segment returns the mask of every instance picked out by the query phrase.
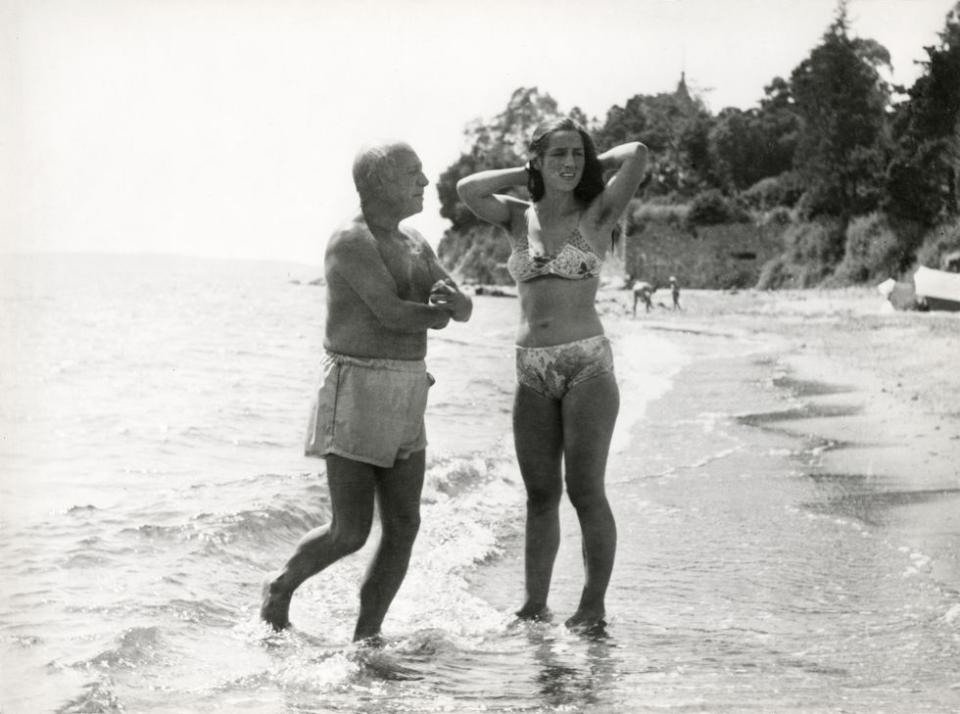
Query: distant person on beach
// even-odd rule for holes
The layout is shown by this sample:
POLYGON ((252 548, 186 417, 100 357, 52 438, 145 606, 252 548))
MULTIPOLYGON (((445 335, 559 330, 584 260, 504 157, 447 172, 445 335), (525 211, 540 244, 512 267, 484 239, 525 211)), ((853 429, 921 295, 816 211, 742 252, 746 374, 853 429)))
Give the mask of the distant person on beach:
POLYGON ((638 302, 642 301, 645 306, 645 310, 649 313, 652 308, 652 296, 654 289, 649 283, 641 281, 633 286, 633 314, 635 317, 638 302))
POLYGON ((353 640, 378 638, 384 617, 404 578, 420 520, 420 499, 425 469, 424 413, 432 378, 425 368, 428 329, 443 329, 450 320, 467 321, 473 304, 441 267, 432 248, 416 230, 400 225, 401 220, 422 211, 424 189, 428 182, 416 152, 404 142, 369 144, 358 153, 352 168, 362 210, 333 234, 326 247, 327 316, 322 364, 323 376, 307 436, 306 454, 325 458, 331 505, 331 522, 307 533, 284 568, 265 580, 260 617, 279 631, 289 625, 288 612, 292 594, 305 580, 364 545, 371 529, 375 500, 379 506, 383 536, 360 590, 360 610, 353 640))
POLYGON ((553 567, 560 541, 559 506, 564 487, 578 515, 583 542, 585 583, 577 610, 565 623, 580 631, 597 631, 605 625, 605 598, 616 551, 616 526, 605 492, 605 466, 620 402, 611 350, 595 306, 601 265, 615 227, 647 171, 647 148, 637 141, 620 145, 598 156, 592 139, 578 123, 562 118, 537 128, 529 145, 529 162, 523 167, 484 171, 461 179, 457 187, 461 199, 479 217, 506 230, 513 248, 507 266, 518 287, 520 314, 516 353, 517 386, 513 412, 515 448, 527 493, 525 563, 526 600, 516 615, 524 619, 548 619, 547 601, 553 567), (517 185, 529 188, 530 202, 500 192, 517 185), (616 171, 605 185, 604 170, 616 171))
POLYGON ((673 307, 673 311, 682 310, 679 300, 680 294, 680 289, 676 277, 670 275, 669 282, 671 292, 673 307))

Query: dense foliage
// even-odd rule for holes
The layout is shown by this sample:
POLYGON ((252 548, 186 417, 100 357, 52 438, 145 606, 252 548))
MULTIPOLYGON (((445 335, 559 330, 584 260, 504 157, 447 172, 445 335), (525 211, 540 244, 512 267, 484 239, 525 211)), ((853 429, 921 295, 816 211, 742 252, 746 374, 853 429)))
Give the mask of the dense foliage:
MULTIPOLYGON (((622 106, 612 106, 603 121, 589 120, 578 108, 568 112, 592 132, 600 151, 630 140, 642 140, 652 151, 651 179, 627 217, 627 239, 650 222, 679 220, 693 236, 698 226, 753 221, 758 227, 774 223, 784 228, 782 253, 765 267, 759 283, 765 287, 872 281, 908 270, 916 262, 937 266, 945 252, 959 250, 956 228, 960 214, 960 1, 950 10, 937 44, 926 48, 922 74, 910 89, 888 85, 883 74, 890 66, 889 52, 875 41, 852 36, 845 0, 838 0, 836 15, 818 43, 786 78, 773 77, 756 107, 744 110, 728 107, 713 116, 681 77, 675 93, 631 96, 622 106)), ((459 200, 454 189, 459 178, 479 170, 520 165, 526 161, 526 141, 535 125, 562 114, 555 99, 535 88, 519 88, 511 96, 505 110, 489 121, 476 120, 465 129, 465 151, 441 176, 438 185, 442 215, 453 223, 438 248, 443 261, 466 278, 484 282, 509 281, 502 269, 507 242, 496 239, 497 229, 477 230, 478 221, 459 200)))
POLYGON ((894 146, 892 159, 887 168, 884 201, 884 209, 891 214, 918 222, 928 229, 957 215, 960 198, 960 102, 960 3, 949 13, 939 46, 924 47, 928 59, 923 63, 925 72, 907 92, 909 99, 897 107, 891 125, 894 146))
MULTIPOLYGON (((437 188, 440 201, 440 215, 452 222, 454 230, 464 230, 477 223, 478 219, 463 205, 456 193, 456 183, 462 177, 484 170, 522 165, 526 160, 525 143, 535 127, 541 122, 561 116, 556 101, 547 94, 540 94, 536 87, 516 89, 508 101, 507 108, 487 124, 477 119, 467 127, 464 133, 466 151, 440 175, 437 188)), ((570 114, 585 124, 586 119, 575 109, 570 114)))
POLYGON ((889 53, 875 42, 849 37, 845 6, 842 2, 837 17, 824 36, 822 42, 791 74, 791 89, 801 121, 794 166, 804 178, 806 191, 801 203, 801 216, 810 219, 821 216, 840 217, 844 222, 875 209, 880 197, 879 192, 885 161, 884 147, 885 111, 889 103, 891 88, 881 79, 880 68, 889 65, 889 53))

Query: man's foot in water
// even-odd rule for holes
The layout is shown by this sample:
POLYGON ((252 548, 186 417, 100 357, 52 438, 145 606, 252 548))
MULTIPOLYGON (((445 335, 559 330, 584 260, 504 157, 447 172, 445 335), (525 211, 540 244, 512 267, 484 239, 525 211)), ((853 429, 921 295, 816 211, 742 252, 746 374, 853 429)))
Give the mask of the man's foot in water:
POLYGON ((260 612, 261 619, 270 624, 275 631, 282 631, 290 626, 289 615, 289 608, 292 596, 292 592, 286 592, 277 584, 277 578, 268 577, 264 581, 262 591, 262 600, 260 612))
POLYGON ((386 641, 380 633, 376 633, 354 640, 354 645, 360 650, 378 650, 383 649, 386 645, 386 641))
POLYGON ((535 622, 551 622, 553 614, 545 604, 535 604, 527 603, 514 615, 520 620, 535 622))

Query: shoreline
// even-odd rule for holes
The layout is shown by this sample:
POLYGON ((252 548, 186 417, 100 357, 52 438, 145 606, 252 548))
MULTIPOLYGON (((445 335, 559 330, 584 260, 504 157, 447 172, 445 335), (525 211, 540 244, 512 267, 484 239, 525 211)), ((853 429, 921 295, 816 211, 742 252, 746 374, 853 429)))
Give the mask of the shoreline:
MULTIPOLYGON (((886 300, 872 288, 762 292, 687 291, 681 300, 686 312, 676 314, 663 309, 635 319, 667 330, 689 327, 689 323, 708 322, 710 331, 733 330, 759 340, 777 341, 771 350, 791 370, 793 379, 832 385, 848 391, 847 400, 860 402, 859 413, 825 422, 807 419, 800 429, 829 440, 866 440, 875 445, 873 452, 861 449, 856 453, 833 452, 825 457, 839 466, 867 462, 867 469, 887 476, 916 470, 918 452, 926 471, 923 480, 960 486, 960 380, 956 369, 960 359, 960 314, 947 312, 895 312, 888 310, 886 300)), ((827 394, 805 396, 821 403, 836 402, 836 397, 827 394)))
MULTIPOLYGON (((801 442, 823 444, 814 450, 816 461, 811 470, 836 476, 877 479, 870 490, 910 493, 928 491, 949 497, 954 490, 960 492, 960 381, 954 377, 960 344, 960 313, 887 312, 884 298, 872 288, 762 292, 744 291, 687 290, 681 296, 682 313, 663 308, 632 317, 632 294, 621 289, 603 288, 597 301, 608 332, 634 336, 650 331, 688 343, 691 363, 680 367, 671 379, 684 379, 683 372, 694 362, 711 360, 710 346, 719 336, 737 341, 744 360, 761 359, 776 363, 774 387, 789 402, 806 404, 810 413, 777 421, 774 428, 801 442)), ((483 566, 471 580, 471 590, 502 609, 519 604, 522 587, 522 539, 505 544, 502 557, 483 566)), ((641 421, 657 419, 658 403, 670 401, 674 383, 665 394, 651 400, 641 421)), ((947 571, 960 574, 960 556, 948 555, 955 548, 947 543, 947 571)), ((957 525, 941 514, 938 518, 951 539, 960 534, 957 525)), ((563 538, 579 538, 568 517, 563 538)), ((632 457, 611 453, 611 459, 632 457)), ((626 450, 645 448, 639 443, 626 450)))

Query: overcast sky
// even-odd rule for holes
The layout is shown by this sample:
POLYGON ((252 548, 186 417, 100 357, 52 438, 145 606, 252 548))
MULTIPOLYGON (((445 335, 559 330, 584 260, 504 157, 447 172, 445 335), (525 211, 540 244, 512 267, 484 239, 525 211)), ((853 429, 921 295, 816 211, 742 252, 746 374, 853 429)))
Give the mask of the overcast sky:
MULTIPOLYGON (((431 182, 459 155, 465 123, 501 112, 514 88, 531 85, 551 94, 565 111, 576 105, 597 118, 634 95, 673 91, 683 69, 691 89, 701 91, 711 110, 755 105, 773 76, 785 76, 808 55, 835 16, 834 0, 405 0, 0 0, 0 250, 165 252, 195 255, 292 260, 319 265, 326 236, 357 204, 349 170, 356 147, 373 136, 406 138, 420 154, 431 182)), ((923 46, 934 43, 955 0, 852 0, 849 11, 853 34, 876 39, 891 51, 895 81, 909 85, 917 77, 923 46)), ((430 187, 424 213, 410 220, 435 244, 447 223, 439 218, 435 189, 430 187)))

